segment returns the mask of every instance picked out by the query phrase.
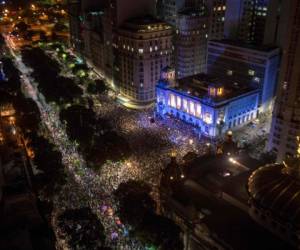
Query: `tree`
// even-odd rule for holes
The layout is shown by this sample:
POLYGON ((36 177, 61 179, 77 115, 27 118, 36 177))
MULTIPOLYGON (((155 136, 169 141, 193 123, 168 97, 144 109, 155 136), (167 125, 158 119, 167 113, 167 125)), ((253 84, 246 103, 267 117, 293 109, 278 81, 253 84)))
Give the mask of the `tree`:
POLYGON ((155 211, 156 204, 150 195, 151 189, 148 185, 140 181, 130 181, 125 183, 122 183, 114 193, 114 196, 118 202, 118 211, 121 221, 126 224, 131 226, 131 233, 146 246, 154 246, 162 250, 180 250, 184 248, 180 238, 180 228, 167 218, 156 214, 155 211))
POLYGON ((12 99, 13 105, 16 111, 16 117, 18 124, 22 129, 23 133, 26 133, 32 131, 37 131, 38 128, 41 120, 40 117, 40 113, 38 108, 36 104, 32 99, 26 98, 20 93, 19 93, 12 99))
POLYGON ((23 21, 20 22, 15 25, 15 28, 18 32, 23 33, 27 32, 28 28, 28 25, 23 21))
POLYGON ((77 249, 88 250, 92 249, 99 250, 110 250, 105 247, 105 239, 104 228, 103 226, 97 217, 91 210, 91 209, 86 207, 84 208, 70 210, 66 210, 63 214, 58 217, 58 224, 61 229, 68 237, 68 243, 72 249, 77 249))
POLYGON ((48 198, 52 198, 52 196, 59 191, 66 181, 66 175, 64 171, 64 167, 62 163, 62 156, 60 152, 55 149, 54 145, 48 142, 48 140, 33 133, 31 136, 31 140, 28 146, 34 150, 35 154, 34 158, 34 162, 37 167, 41 172, 38 176, 40 188, 48 198))
POLYGON ((118 210, 120 218, 122 222, 129 225, 134 228, 138 228, 144 219, 145 215, 155 210, 156 204, 150 196, 151 188, 146 184, 144 182, 131 180, 125 183, 121 183, 118 188, 114 193, 114 196, 118 202, 119 206, 119 210, 118 210))
POLYGON ((148 213, 144 218, 143 222, 140 226, 135 232, 136 237, 142 242, 143 242, 147 245, 152 245, 156 246, 161 250, 170 250, 168 249, 177 250, 183 250, 183 244, 180 237, 181 230, 173 221, 167 218, 153 213, 148 213))

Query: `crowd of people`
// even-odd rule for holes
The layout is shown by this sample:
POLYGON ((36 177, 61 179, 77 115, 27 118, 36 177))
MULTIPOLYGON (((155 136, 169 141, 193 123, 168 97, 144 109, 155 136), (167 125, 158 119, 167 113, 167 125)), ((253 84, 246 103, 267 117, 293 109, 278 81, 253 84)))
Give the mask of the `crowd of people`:
POLYGON ((128 231, 116 215, 117 206, 111 194, 122 183, 131 180, 142 180, 157 188, 159 184, 161 171, 169 160, 171 155, 176 155, 179 160, 189 152, 204 153, 206 149, 206 143, 199 139, 191 127, 173 119, 164 119, 156 118, 154 111, 132 111, 120 106, 111 98, 104 94, 93 95, 94 107, 98 117, 109 121, 117 133, 125 137, 133 151, 132 155, 128 159, 116 162, 108 161, 100 167, 98 172, 88 167, 85 160, 79 153, 77 143, 69 140, 64 125, 60 120, 57 106, 48 104, 43 96, 29 78, 27 74, 30 70, 24 65, 22 65, 24 75, 23 79, 24 89, 29 90, 27 94, 36 102, 40 110, 43 124, 48 130, 47 134, 62 154, 62 161, 66 168, 70 179, 55 200, 56 204, 57 215, 61 214, 68 209, 73 209, 88 206, 97 215, 104 227, 105 235, 109 235, 106 245, 127 249, 143 249, 139 243, 128 237, 128 231))

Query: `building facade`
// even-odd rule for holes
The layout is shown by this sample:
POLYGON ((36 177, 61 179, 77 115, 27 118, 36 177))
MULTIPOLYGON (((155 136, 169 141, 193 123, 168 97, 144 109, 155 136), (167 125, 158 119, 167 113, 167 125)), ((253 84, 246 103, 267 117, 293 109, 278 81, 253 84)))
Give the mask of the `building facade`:
POLYGON ((207 7, 209 15, 209 39, 223 39, 224 37, 225 19, 227 7, 226 4, 227 0, 207 0, 207 7))
POLYGON ((221 136, 224 132, 240 127, 257 118, 258 109, 259 91, 246 87, 233 87, 228 84, 219 84, 220 81, 203 74, 182 79, 176 87, 169 86, 168 81, 164 79, 160 80, 157 86, 157 106, 156 110, 158 115, 162 116, 169 115, 177 118, 191 124, 197 128, 199 134, 211 137, 221 136))
POLYGON ((243 6, 241 19, 241 23, 239 31, 239 38, 242 40, 257 44, 263 44, 265 30, 269 4, 269 0, 265 0, 247 1, 243 0, 243 6))
POLYGON ((172 41, 173 31, 171 26, 166 23, 150 17, 143 17, 145 18, 132 19, 128 21, 121 27, 118 30, 115 53, 115 78, 114 80, 117 87, 120 99, 123 104, 133 107, 144 107, 153 104, 155 100, 155 85, 160 77, 161 69, 171 64, 173 49, 172 41))
POLYGON ((264 112, 271 111, 273 106, 274 99, 277 82, 277 74, 280 58, 280 51, 278 48, 271 46, 253 46, 238 42, 227 40, 217 41, 213 40, 208 42, 208 52, 207 69, 208 73, 220 78, 230 81, 237 85, 246 84, 260 90, 259 111, 264 112))
POLYGON ((178 13, 176 36, 175 34, 175 61, 177 76, 179 78, 181 78, 201 73, 206 71, 207 40, 208 34, 208 17, 205 10, 195 10, 191 8, 188 8, 178 13))
POLYGON ((276 101, 274 110, 268 148, 277 154, 277 160, 280 161, 284 160, 287 155, 294 155, 298 146, 295 143, 295 138, 300 135, 300 71, 299 73, 300 65, 300 0, 295 1, 291 1, 289 20, 286 29, 288 29, 287 36, 285 37, 283 53, 278 85, 276 101))
POLYGON ((81 5, 81 1, 79 0, 69 0, 68 3, 69 22, 70 42, 71 46, 79 53, 83 51, 83 43, 81 31, 81 22, 80 17, 82 13, 81 5))

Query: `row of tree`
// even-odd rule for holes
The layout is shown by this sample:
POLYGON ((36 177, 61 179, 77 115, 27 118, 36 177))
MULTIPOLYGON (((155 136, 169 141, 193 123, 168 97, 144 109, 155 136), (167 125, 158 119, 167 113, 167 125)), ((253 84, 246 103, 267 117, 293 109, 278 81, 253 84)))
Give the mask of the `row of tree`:
POLYGON ((130 182, 122 183, 114 193, 114 196, 119 205, 118 211, 121 221, 131 228, 130 233, 147 247, 153 247, 162 250, 183 250, 183 245, 180 237, 181 229, 171 220, 155 213, 156 207, 156 202, 150 197, 151 188, 143 182, 139 181, 128 181, 130 182))
POLYGON ((128 157, 131 153, 130 147, 126 139, 115 132, 108 121, 97 117, 94 111, 90 108, 80 105, 74 105, 60 111, 60 117, 61 121, 65 121, 66 125, 67 133, 70 139, 78 142, 81 151, 87 160, 90 167, 98 167, 108 160, 118 161, 128 157))
POLYGON ((56 61, 50 58, 42 49, 39 48, 23 49, 22 52, 22 56, 24 63, 33 69, 32 76, 39 84, 38 87, 41 92, 45 97, 47 102, 54 102, 60 105, 72 103, 81 98, 83 93, 81 88, 77 86, 73 79, 65 77, 59 75, 60 70, 59 65, 56 61))

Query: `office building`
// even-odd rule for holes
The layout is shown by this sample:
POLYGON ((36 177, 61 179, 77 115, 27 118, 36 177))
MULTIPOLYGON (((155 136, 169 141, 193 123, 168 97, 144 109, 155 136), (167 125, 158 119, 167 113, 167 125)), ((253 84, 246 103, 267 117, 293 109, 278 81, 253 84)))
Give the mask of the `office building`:
POLYGON ((206 68, 207 43, 208 29, 208 17, 204 10, 195 10, 192 8, 187 8, 184 10, 179 12, 177 22, 177 28, 175 36, 175 61, 177 76, 179 78, 181 78, 205 72, 206 68))
POLYGON ((298 146, 295 143, 295 138, 300 135, 300 83, 299 85, 300 54, 300 0, 295 0, 290 6, 290 12, 288 24, 286 27, 288 35, 285 37, 283 51, 282 61, 280 70, 279 81, 276 97, 276 101, 274 110, 268 148, 277 154, 277 159, 279 162, 285 159, 286 155, 294 155, 298 146))
POLYGON ((158 82, 157 89, 157 114, 163 117, 169 115, 193 125, 197 130, 200 135, 204 135, 210 137, 214 137, 222 135, 226 131, 235 129, 244 125, 253 120, 257 117, 259 95, 259 91, 252 88, 246 85, 237 86, 223 82, 219 79, 204 74, 200 74, 194 76, 179 80, 176 87, 168 85, 168 80, 162 79, 158 82))
POLYGON ((137 18, 129 20, 120 27, 117 32, 115 55, 115 79, 114 79, 119 95, 119 100, 124 104, 131 107, 144 107, 153 104, 155 100, 155 86, 160 76, 161 70, 171 63, 173 50, 172 41, 172 37, 173 33, 172 28, 169 24, 148 16, 148 17, 137 18))
POLYGON ((186 0, 161 0, 160 2, 159 0, 158 11, 158 17, 162 19, 168 23, 175 27, 176 25, 177 20, 177 16, 178 12, 184 8, 186 0))
POLYGON ((257 44, 262 44, 263 42, 265 30, 268 11, 268 4, 269 0, 257 0, 255 1, 243 1, 243 8, 242 12, 241 23, 239 31, 239 38, 242 40, 257 44))
POLYGON ((70 41, 70 45, 77 51, 75 52, 81 53, 83 50, 83 44, 81 30, 81 19, 80 21, 82 11, 81 6, 81 1, 79 0, 68 0, 69 23, 70 41))
POLYGON ((226 0, 208 0, 207 3, 207 7, 209 15, 209 33, 208 38, 211 39, 223 39, 224 37, 225 19, 227 7, 226 6, 226 0))
POLYGON ((254 46, 237 41, 227 40, 218 41, 214 40, 208 42, 208 51, 207 70, 209 74, 219 77, 219 78, 233 82, 237 85, 244 84, 260 89, 259 111, 262 112, 271 111, 273 106, 274 99, 277 81, 277 73, 279 65, 280 55, 280 50, 273 46, 254 46))

